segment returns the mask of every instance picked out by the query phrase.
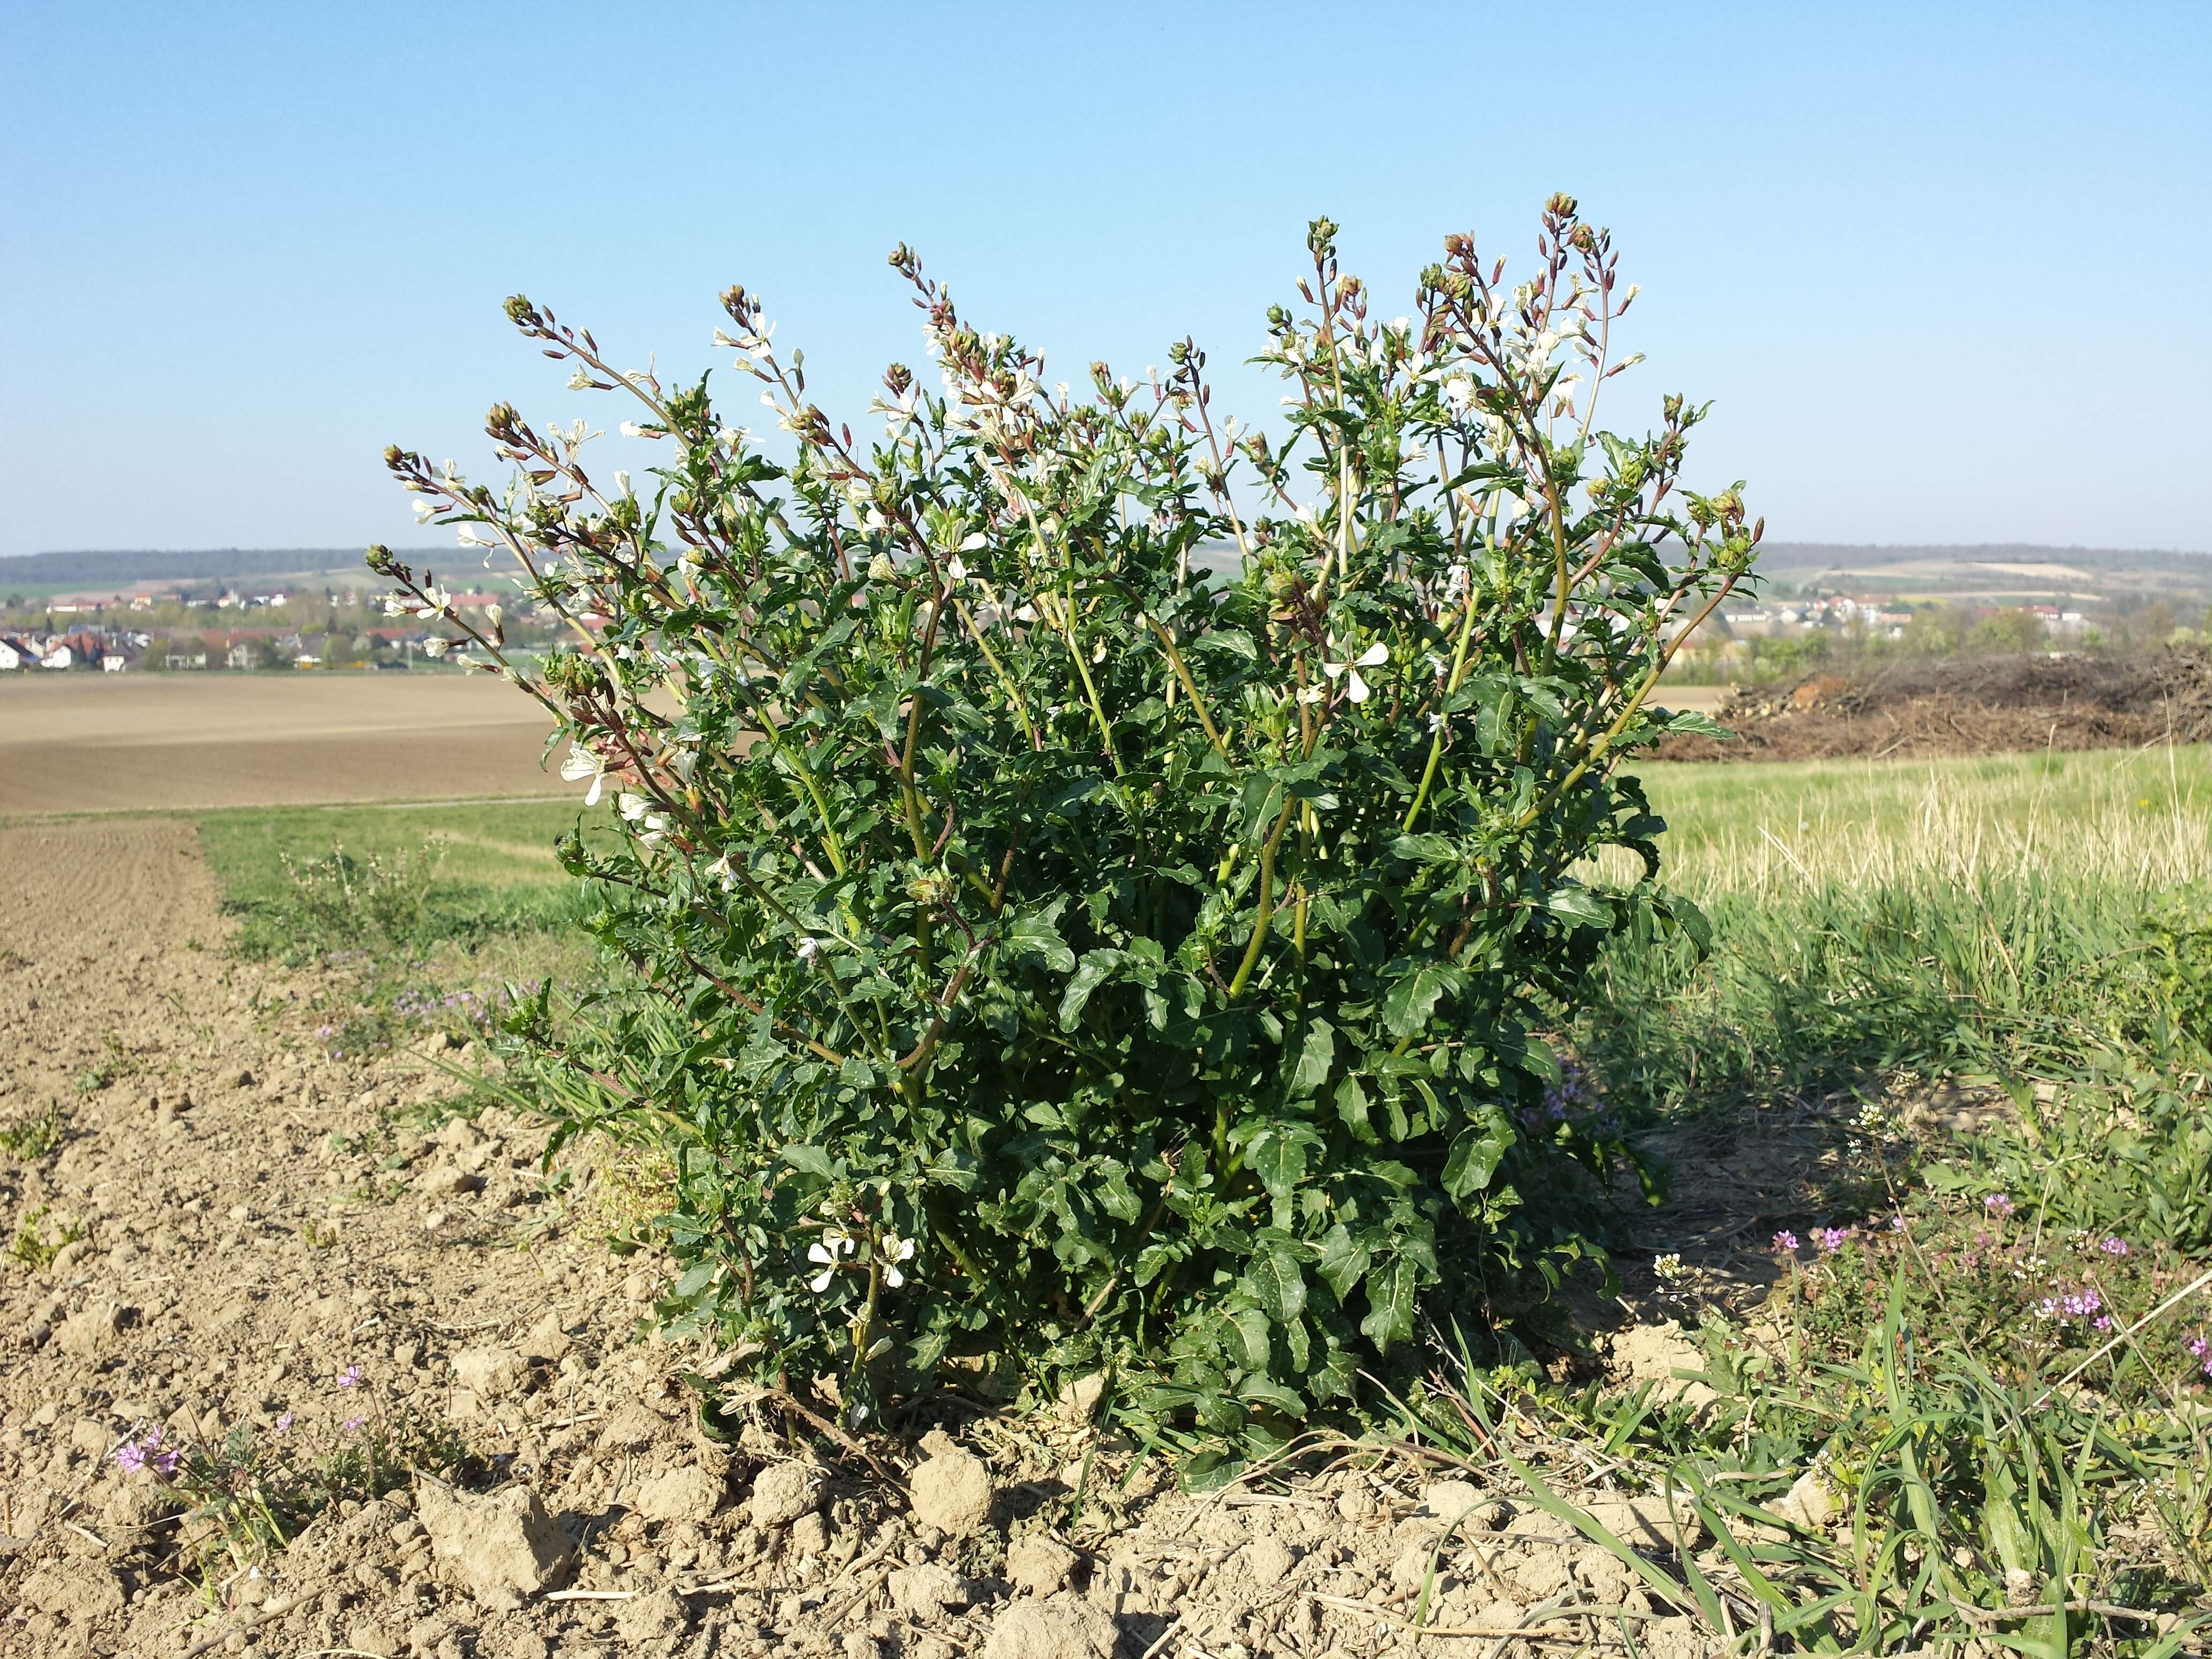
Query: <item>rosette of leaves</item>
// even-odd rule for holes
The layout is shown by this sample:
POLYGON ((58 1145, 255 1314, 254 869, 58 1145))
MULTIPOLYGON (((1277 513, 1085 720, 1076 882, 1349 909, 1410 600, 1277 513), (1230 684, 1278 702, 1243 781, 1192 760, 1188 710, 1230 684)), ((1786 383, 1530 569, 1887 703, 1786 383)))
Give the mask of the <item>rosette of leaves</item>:
POLYGON ((802 355, 775 345, 755 295, 728 290, 723 344, 775 414, 771 447, 718 415, 708 387, 617 368, 592 337, 518 296, 507 314, 583 387, 617 392, 666 459, 647 479, 586 470, 585 427, 538 428, 501 404, 488 429, 514 477, 498 492, 395 448, 387 462, 430 517, 509 556, 573 642, 532 669, 507 657, 497 613, 458 614, 434 580, 374 550, 403 608, 448 623, 452 651, 543 701, 569 743, 563 774, 617 795, 627 837, 611 854, 565 855, 613 895, 595 926, 641 984, 556 1040, 543 1000, 514 1025, 569 1122, 653 1138, 678 1168, 670 1243, 687 1267, 663 1312, 724 1338, 769 1376, 837 1375, 850 1415, 960 1359, 1119 1369, 1135 1410, 1262 1443, 1414 1350, 1424 1315, 1489 1322, 1526 1305, 1584 1246, 1574 1209, 1624 1152, 1604 1114, 1545 1109, 1560 1064, 1545 1043, 1607 937, 1632 924, 1682 925, 1656 884, 1659 823, 1620 763, 1663 734, 1699 726, 1653 701, 1668 654, 1747 570, 1758 537, 1735 492, 1686 494, 1680 473, 1698 407, 1668 398, 1656 433, 1620 438, 1592 425, 1625 292, 1608 240, 1561 197, 1547 207, 1534 273, 1514 287, 1462 236, 1419 277, 1410 316, 1382 320, 1317 221, 1298 308, 1273 310, 1264 353, 1289 390, 1277 438, 1216 416, 1197 348, 1176 345, 1166 374, 1052 385, 1038 356, 969 324, 904 247, 890 257, 921 308, 933 375, 889 369, 867 442, 808 400, 802 355), (1605 889, 1576 873, 1607 845, 1640 854, 1643 880, 1605 889))

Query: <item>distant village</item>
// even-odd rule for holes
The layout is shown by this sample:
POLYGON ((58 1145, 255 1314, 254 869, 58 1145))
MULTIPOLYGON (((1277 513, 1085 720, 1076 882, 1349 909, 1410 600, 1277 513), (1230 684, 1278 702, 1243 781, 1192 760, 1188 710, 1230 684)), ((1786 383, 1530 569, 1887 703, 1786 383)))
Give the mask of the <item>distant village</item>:
MULTIPOLYGON (((0 672, 195 672, 342 669, 409 670, 428 666, 435 659, 423 648, 437 631, 416 623, 390 621, 356 588, 253 592, 228 587, 202 599, 158 592, 68 595, 9 607, 15 616, 30 612, 39 620, 13 623, 0 616, 0 672)), ((533 630, 534 616, 511 594, 474 592, 454 594, 450 602, 459 610, 480 610, 498 602, 511 607, 505 620, 509 636, 522 643, 533 630)))

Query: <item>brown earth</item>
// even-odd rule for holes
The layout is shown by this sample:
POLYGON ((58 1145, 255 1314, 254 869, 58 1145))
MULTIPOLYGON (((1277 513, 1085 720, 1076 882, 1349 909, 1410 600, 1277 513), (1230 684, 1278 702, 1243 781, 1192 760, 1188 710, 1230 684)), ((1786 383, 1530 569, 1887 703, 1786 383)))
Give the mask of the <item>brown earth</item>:
POLYGON ((451 674, 177 674, 163 676, 20 672, 0 677, 0 815, 549 794, 564 788, 538 762, 550 720, 502 680, 451 674))
POLYGON ((2047 750, 2069 750, 2212 740, 2212 658, 2196 649, 2178 649, 2141 659, 2115 660, 2079 656, 2025 656, 1899 662, 1865 674, 1820 673, 1785 684, 1736 690, 1712 712, 1733 740, 1678 736, 1658 746, 1656 757, 1674 760, 1779 761, 1987 755, 2047 750))
MULTIPOLYGON (((331 1060, 313 1036, 318 978, 226 957, 216 893, 185 823, 118 819, 0 829, 0 1123, 16 1129, 58 1103, 71 1114, 65 1139, 0 1159, 0 1217, 16 1245, 0 1264, 0 1652, 11 1656, 360 1655, 533 1659, 560 1654, 952 1656, 1515 1655, 1620 1643, 1624 1626, 1658 1659, 1709 1653, 1717 1643, 1489 1471, 1399 1460, 1198 1499, 1177 1494, 1164 1467, 1092 1437, 1080 1412, 963 1414, 912 1445, 878 1437, 875 1468, 823 1466, 784 1434, 776 1401, 734 1393, 735 1442, 709 1437, 678 1374, 712 1360, 635 1334, 661 1264, 609 1255, 590 1206, 606 1172, 576 1164, 566 1194, 539 1176, 545 1124, 494 1110, 422 1135, 394 1127, 393 1109, 435 1102, 446 1083, 418 1060, 331 1060), (159 1425, 166 1448, 210 1448, 233 1430, 307 1457, 374 1442, 354 1421, 414 1425, 461 1448, 455 1490, 425 1477, 368 1504, 347 1498, 263 1565, 223 1557, 220 1536, 153 1468, 126 1474, 115 1453, 159 1425), (1433 1553, 1435 1634, 1407 1631, 1433 1553), (1568 1603, 1622 1610, 1607 1620, 1560 1614, 1568 1603)), ((1623 1369, 1673 1388, 1694 1352, 1663 1326, 1621 1338, 1623 1369)), ((1600 1516, 1663 1559, 1677 1547, 1653 1500, 1585 1491, 1600 1516)))

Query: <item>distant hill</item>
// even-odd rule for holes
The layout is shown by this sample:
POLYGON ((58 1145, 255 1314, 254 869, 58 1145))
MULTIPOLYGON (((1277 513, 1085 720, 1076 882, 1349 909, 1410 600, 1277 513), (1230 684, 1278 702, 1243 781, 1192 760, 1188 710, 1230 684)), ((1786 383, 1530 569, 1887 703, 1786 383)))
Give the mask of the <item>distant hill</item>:
POLYGON ((2125 611, 2158 599, 2189 610, 2212 604, 2212 554, 2172 550, 2135 550, 2036 544, 1864 545, 1767 542, 1761 546, 1757 574, 1778 591, 1835 591, 1998 605, 2037 602, 2110 605, 2125 611))
POLYGON ((1860 571, 1904 564, 1993 564, 2059 565, 2094 570, 2165 570, 2193 575, 2212 574, 2212 554, 2169 550, 2129 550, 2016 544, 1871 545, 1768 541, 1761 543, 1759 565, 1768 571, 1834 568, 1860 571))
MULTIPOLYGON (((202 580, 234 576, 355 570, 362 565, 364 547, 336 549, 225 549, 175 551, 139 550, 55 551, 0 557, 0 584, 94 586, 148 580, 202 580)), ((404 556, 418 556, 417 550, 400 550, 404 556)))

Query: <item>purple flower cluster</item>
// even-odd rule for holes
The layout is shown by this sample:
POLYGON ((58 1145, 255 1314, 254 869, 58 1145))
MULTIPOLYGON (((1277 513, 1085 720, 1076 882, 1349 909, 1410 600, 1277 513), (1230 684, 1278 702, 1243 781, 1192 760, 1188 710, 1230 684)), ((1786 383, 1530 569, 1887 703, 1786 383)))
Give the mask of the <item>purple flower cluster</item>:
POLYGON ((2045 1318, 2057 1316, 2077 1319, 2094 1319, 2103 1313, 2103 1304, 2100 1292, 2093 1287, 2078 1292, 2043 1298, 2038 1308, 2038 1316, 2045 1318))
POLYGON ((1984 1200, 1984 1209, 1991 1214, 2000 1217, 2008 1217, 2014 1212, 2014 1205, 2007 1194, 2001 1193, 1989 1194, 1984 1200))
MULTIPOLYGON (((404 1018, 428 1021, 454 1018, 477 1030, 488 1030, 511 1006, 513 1000, 504 988, 484 993, 465 988, 441 994, 434 988, 410 988, 402 991, 393 999, 392 1010, 404 1018)), ((534 994, 538 986, 534 982, 516 988, 524 996, 534 994)))
POLYGON ((1849 1229, 1827 1228, 1814 1230, 1812 1236, 1824 1254, 1832 1255, 1840 1250, 1850 1236, 1849 1229))
POLYGON ((2208 1379, 2212 1379, 2212 1341, 2200 1332, 2184 1345, 2186 1351, 2198 1364, 2202 1372, 2208 1379))
POLYGON ((2129 1255, 2130 1248, 2126 1242, 2116 1237, 2107 1236, 2098 1247, 2104 1254, 2117 1258, 2129 1255))
POLYGON ((1794 1252, 1799 1248, 1800 1240, 1794 1232, 1785 1229, 1776 1233, 1772 1240, 1772 1248, 1780 1252, 1794 1252))
POLYGON ((181 1457, 180 1449, 165 1445, 162 1428, 158 1424, 137 1440, 125 1442, 115 1449, 111 1455, 125 1473, 135 1473, 149 1467, 163 1476, 174 1474, 181 1457))

